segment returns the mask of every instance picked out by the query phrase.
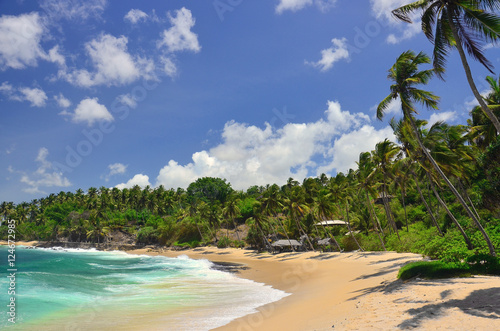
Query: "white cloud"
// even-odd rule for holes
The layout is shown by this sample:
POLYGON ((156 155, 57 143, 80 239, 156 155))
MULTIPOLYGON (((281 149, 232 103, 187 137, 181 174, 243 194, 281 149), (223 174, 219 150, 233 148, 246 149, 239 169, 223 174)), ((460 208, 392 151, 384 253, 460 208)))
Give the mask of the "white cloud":
POLYGON ((54 20, 64 19, 74 21, 84 21, 91 17, 99 19, 107 4, 107 0, 40 0, 40 6, 48 17, 54 20))
POLYGON ((46 56, 40 45, 40 41, 42 36, 45 31, 38 13, 34 12, 28 14, 24 14, 17 16, 4 15, 0 17, 0 69, 4 70, 8 68, 22 69, 28 66, 36 66, 38 59, 46 56))
POLYGON ((42 147, 39 151, 36 159, 34 160, 40 165, 35 172, 31 174, 27 174, 23 172, 19 172, 22 174, 21 178, 21 182, 28 185, 28 188, 23 189, 23 191, 34 194, 46 193, 41 189, 44 187, 67 187, 72 185, 68 179, 63 176, 62 172, 52 171, 54 168, 51 163, 47 159, 49 153, 47 148, 42 147))
POLYGON ((398 20, 392 16, 392 10, 396 9, 402 6, 413 2, 413 0, 370 0, 372 8, 372 13, 378 20, 399 30, 399 36, 393 33, 389 34, 386 41, 391 44, 396 44, 404 40, 409 39, 421 32, 421 22, 419 18, 421 13, 417 12, 410 15, 413 23, 409 24, 398 20))
POLYGON ((125 105, 126 105, 132 108, 136 108, 137 106, 137 101, 132 95, 128 94, 124 94, 117 97, 117 100, 125 105))
POLYGON ((23 96, 23 100, 29 101, 30 102, 32 107, 41 107, 45 106, 45 103, 47 99, 47 96, 44 91, 38 88, 30 88, 24 87, 26 88, 20 88, 19 91, 23 96))
POLYGON ((386 40, 389 44, 397 44, 405 40, 410 39, 416 35, 421 32, 421 24, 420 22, 416 22, 411 24, 406 23, 407 26, 402 31, 401 35, 397 36, 394 34, 389 34, 386 40))
POLYGON ((371 150, 376 143, 388 137, 392 137, 392 129, 386 128, 378 131, 369 125, 370 119, 368 115, 342 110, 338 102, 328 101, 324 117, 313 123, 289 123, 279 129, 274 129, 268 123, 262 128, 233 121, 226 123, 222 133, 222 143, 210 149, 197 152, 192 155, 192 162, 182 165, 172 159, 160 171, 155 184, 167 187, 186 187, 198 178, 206 176, 226 178, 237 189, 245 189, 253 185, 262 185, 274 183, 283 184, 290 177, 302 179, 318 171, 328 173, 356 163, 360 152, 371 150), (341 146, 346 140, 351 142, 349 150, 344 150, 341 146), (318 157, 326 160, 319 165, 315 161, 318 157))
POLYGON ((54 100, 56 100, 57 104, 62 108, 67 108, 71 106, 71 101, 63 96, 62 93, 59 93, 59 95, 54 96, 54 100))
POLYGON ((147 186, 151 186, 151 185, 149 181, 149 177, 146 175, 141 174, 137 174, 131 179, 125 183, 123 183, 116 185, 116 188, 121 189, 127 188, 131 188, 137 185, 143 188, 147 186))
POLYGON ((310 62, 306 61, 306 64, 308 64, 318 68, 323 72, 327 71, 333 67, 333 64, 343 59, 349 60, 349 53, 347 47, 347 41, 345 38, 339 39, 336 38, 332 39, 333 47, 326 49, 321 51, 321 55, 322 57, 319 61, 315 62, 310 62))
POLYGON ((99 121, 113 121, 114 119, 105 106, 98 103, 98 98, 88 98, 82 100, 77 106, 73 114, 69 114, 72 116, 72 121, 76 123, 86 123, 90 126, 94 124, 94 122, 99 121))
POLYGON ((53 62, 59 64, 59 66, 64 67, 66 66, 65 60, 64 56, 59 53, 59 46, 57 45, 50 49, 48 55, 45 57, 47 61, 53 62))
POLYGON ((109 172, 104 176, 100 178, 104 178, 106 182, 109 181, 110 177, 114 176, 115 175, 120 175, 125 173, 128 166, 121 163, 115 163, 113 164, 108 165, 109 172))
POLYGON ((456 119, 457 115, 455 111, 448 111, 446 112, 440 112, 432 113, 430 117, 426 126, 428 128, 429 128, 434 124, 440 121, 445 122, 454 121, 452 120, 456 119))
POLYGON ((280 0, 278 4, 275 9, 277 14, 282 14, 283 12, 288 10, 294 12, 301 10, 308 6, 315 4, 320 11, 325 12, 331 8, 336 4, 337 0, 284 0, 280 0))
POLYGON ((345 134, 335 140, 333 147, 329 150, 327 155, 332 158, 332 162, 325 166, 318 168, 317 175, 323 173, 327 173, 332 169, 336 169, 337 172, 348 172, 349 169, 357 169, 356 161, 358 161, 360 153, 370 151, 374 149, 376 144, 387 138, 396 143, 396 140, 392 128, 388 127, 378 130, 369 125, 365 125, 357 130, 345 134))
POLYGON ((184 51, 184 50, 198 52, 202 49, 199 44, 197 35, 190 30, 195 24, 195 20, 192 15, 191 11, 183 7, 179 10, 175 10, 175 17, 169 11, 168 18, 172 26, 169 30, 164 30, 162 34, 162 38, 158 43, 158 47, 166 46, 169 52, 184 51))
POLYGON ((29 88, 27 87, 15 88, 7 82, 3 82, 0 86, 0 93, 4 94, 11 100, 19 101, 21 102, 26 101, 30 102, 32 107, 41 107, 45 106, 47 99, 48 99, 46 93, 42 89, 38 88, 29 88))
POLYGON ((125 15, 124 20, 128 21, 133 24, 135 24, 139 22, 141 20, 146 20, 148 17, 148 15, 144 12, 138 9, 132 9, 125 15))
MULTIPOLYGON (((402 111, 401 104, 399 98, 395 99, 392 99, 387 108, 384 112, 385 117, 397 117, 398 115, 402 115, 402 111)), ((369 110, 374 112, 373 118, 376 119, 376 112, 378 105, 378 104, 370 108, 371 109, 369 110)))
POLYGON ((177 68, 174 62, 173 62, 171 58, 167 57, 162 57, 161 60, 164 66, 164 71, 167 76, 171 77, 175 77, 177 74, 177 68))
POLYGON ((4 93, 2 94, 11 95, 14 91, 14 89, 12 85, 7 82, 3 82, 1 86, 0 84, 0 92, 4 93))
POLYGON ((138 58, 134 59, 127 51, 127 47, 128 39, 124 36, 117 38, 108 34, 103 34, 97 38, 85 44, 85 48, 92 61, 95 68, 95 72, 90 72, 85 69, 78 70, 68 73, 61 71, 60 75, 70 82, 78 86, 89 87, 97 85, 121 85, 130 83, 141 77, 149 79, 154 78, 154 63, 150 60, 143 58, 138 58))

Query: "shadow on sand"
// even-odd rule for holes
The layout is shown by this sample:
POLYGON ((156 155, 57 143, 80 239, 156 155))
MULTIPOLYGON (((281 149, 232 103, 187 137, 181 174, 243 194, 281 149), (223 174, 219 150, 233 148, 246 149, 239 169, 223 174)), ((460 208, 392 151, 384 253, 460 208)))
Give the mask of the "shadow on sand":
MULTIPOLYGON (((438 304, 429 304, 419 308, 411 309, 406 312, 414 316, 397 326, 403 329, 419 327, 425 320, 438 318, 444 315, 448 309, 458 308, 465 313, 473 316, 487 318, 494 320, 500 319, 500 288, 483 289, 474 291, 463 300, 452 299, 438 304)), ((440 296, 444 299, 450 294, 449 291, 443 291, 440 296)))

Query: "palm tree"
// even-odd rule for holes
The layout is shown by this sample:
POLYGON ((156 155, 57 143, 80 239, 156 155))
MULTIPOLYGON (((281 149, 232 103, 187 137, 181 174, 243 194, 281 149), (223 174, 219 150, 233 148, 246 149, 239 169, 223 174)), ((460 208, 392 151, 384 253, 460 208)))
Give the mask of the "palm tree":
POLYGON ((399 149, 396 144, 392 142, 386 138, 385 140, 376 144, 375 149, 372 153, 372 160, 374 161, 376 168, 382 175, 382 184, 381 186, 382 190, 381 195, 385 211, 387 216, 387 220, 391 225, 399 238, 398 230, 395 222, 393 218, 392 212, 389 205, 388 180, 390 176, 392 178, 391 169, 393 162, 399 153, 399 149))
POLYGON ((489 251, 492 256, 496 256, 495 249, 488 235, 481 224, 477 216, 472 211, 467 204, 464 199, 438 165, 428 150, 424 145, 412 114, 416 112, 414 105, 415 101, 429 108, 436 109, 439 98, 430 92, 418 89, 414 86, 421 84, 427 84, 429 80, 439 69, 434 69, 419 71, 419 65, 429 63, 431 59, 422 52, 416 55, 411 51, 406 51, 398 57, 396 62, 389 71, 388 78, 395 83, 390 86, 391 92, 377 107, 377 118, 381 120, 384 116, 384 112, 387 108, 392 100, 399 99, 401 103, 404 119, 410 123, 414 135, 421 150, 439 175, 445 182, 452 192, 457 198, 477 227, 488 245, 489 251))
POLYGON ((372 203, 370 196, 370 194, 373 198, 376 194, 377 183, 375 183, 373 173, 374 175, 374 169, 375 167, 372 161, 370 152, 363 152, 365 153, 360 153, 359 160, 357 163, 358 167, 356 174, 358 181, 359 191, 364 191, 371 220, 372 220, 374 230, 375 230, 379 238, 381 245, 385 251, 386 250, 384 242, 382 236, 384 234, 383 229, 379 221, 372 203))
MULTIPOLYGON (((395 17, 403 21, 411 23, 410 13, 422 9, 422 29, 428 39, 434 44, 433 57, 433 65, 435 69, 442 69, 445 65, 446 57, 452 48, 456 48, 459 53, 470 87, 481 108, 495 126, 497 132, 500 133, 500 121, 487 106, 476 86, 464 51, 464 47, 470 56, 485 66, 492 73, 492 64, 486 58, 483 53, 483 46, 478 40, 483 39, 488 42, 494 42, 500 39, 500 17, 486 11, 494 11, 500 9, 500 1, 492 0, 420 0, 396 9, 392 12, 395 17)), ((443 71, 439 70, 438 75, 443 71)))
POLYGON ((227 200, 226 199, 225 205, 222 211, 224 217, 232 220, 233 225, 235 229, 236 235, 239 242, 240 239, 238 231, 238 228, 236 224, 235 219, 240 213, 240 209, 239 209, 238 205, 240 201, 236 196, 235 193, 230 193, 227 200))
POLYGON ((326 220, 331 217, 334 213, 334 207, 333 194, 325 190, 321 190, 315 199, 314 208, 316 214, 321 223, 324 230, 328 234, 335 244, 340 252, 342 251, 341 247, 333 235, 323 223, 326 220))
POLYGON ((293 250, 295 251, 294 247, 291 243, 288 233, 280 217, 278 217, 278 211, 282 209, 283 206, 281 201, 282 199, 280 194, 280 190, 278 185, 274 184, 266 189, 263 196, 260 200, 261 202, 262 210, 267 216, 272 216, 279 221, 281 228, 289 243, 293 250))
POLYGON ((300 221, 309 210, 308 206, 305 203, 305 193, 304 189, 300 186, 292 186, 289 193, 289 196, 284 199, 284 209, 288 215, 295 223, 299 232, 305 237, 312 251, 314 251, 314 247, 308 236, 306 232, 301 225, 300 221))
MULTIPOLYGON (((473 141, 475 145, 483 151, 493 142, 494 142, 498 134, 495 127, 491 121, 482 110, 480 106, 477 106, 470 112, 471 118, 467 120, 470 130, 468 135, 470 141, 473 141)), ((492 76, 487 76, 486 79, 490 87, 491 91, 485 98, 485 99, 489 107, 498 118, 500 115, 500 76, 497 82, 492 76)))

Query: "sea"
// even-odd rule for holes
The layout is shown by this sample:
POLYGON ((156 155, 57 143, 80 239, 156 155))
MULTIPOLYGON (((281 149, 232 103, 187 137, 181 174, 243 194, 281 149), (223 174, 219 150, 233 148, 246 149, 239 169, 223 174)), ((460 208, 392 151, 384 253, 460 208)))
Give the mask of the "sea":
POLYGON ((8 246, 0 246, 0 329, 27 330, 208 330, 224 325, 237 318, 256 312, 257 307, 280 300, 289 294, 264 284, 241 278, 232 273, 219 270, 209 260, 194 260, 184 256, 173 258, 157 256, 133 255, 118 251, 106 251, 54 248, 50 249, 30 249, 17 245, 15 252, 15 264, 8 266, 8 246))

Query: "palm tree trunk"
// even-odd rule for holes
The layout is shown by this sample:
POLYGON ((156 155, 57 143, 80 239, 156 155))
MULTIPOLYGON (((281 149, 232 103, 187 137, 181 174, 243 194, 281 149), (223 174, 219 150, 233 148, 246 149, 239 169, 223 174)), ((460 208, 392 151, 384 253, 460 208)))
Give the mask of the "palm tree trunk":
POLYGON ((349 213, 349 207, 347 202, 346 205, 346 219, 348 227, 349 232, 351 236, 356 243, 360 251, 364 251, 355 237, 352 231, 351 224, 350 226, 349 213))
POLYGON ((458 179, 458 183, 461 189, 471 206, 473 211, 477 218, 481 218, 480 217, 468 193, 466 189, 459 178, 458 179))
POLYGON ((303 229, 300 224, 300 221, 295 217, 293 217, 299 230, 300 233, 301 231, 303 235, 304 235, 310 246, 312 251, 315 251, 314 247, 308 236, 303 229))
POLYGON ((479 220, 473 213, 468 206, 463 198, 444 173, 430 154, 423 144, 420 138, 420 134, 418 130, 411 114, 405 114, 405 117, 409 118, 413 130, 416 136, 418 144, 434 168, 443 179, 452 192, 457 198, 464 208, 469 216, 473 219, 474 223, 481 233, 487 244, 489 249, 490 255, 496 256, 495 249, 488 235, 482 226, 479 220))
POLYGON ((460 37, 459 36, 455 25, 453 22, 453 18, 451 12, 447 9, 447 14, 450 27, 455 40, 455 44, 458 51, 466 74, 467 80, 473 93, 479 104, 481 108, 486 115, 492 122, 495 127, 498 134, 500 134, 500 122, 498 119, 485 103, 483 98, 478 91, 473 79, 470 68, 468 64, 466 56, 462 46, 460 37))
POLYGON ((421 199, 425 206, 434 224, 438 231, 440 236, 444 236, 434 215, 431 209, 422 193, 418 180, 417 176, 413 171, 411 172, 414 178, 414 180, 416 184, 417 190, 419 194, 421 199))
POLYGON ((387 185, 386 184, 387 180, 386 173, 384 173, 383 192, 383 198, 384 208, 385 208, 388 220, 396 233, 398 237, 399 240, 400 238, 396 224, 392 215, 392 212, 390 208, 388 197, 387 185))
POLYGON ((405 219, 407 230, 407 232, 409 232, 408 219, 407 214, 407 210, 405 200, 405 195, 406 191, 405 186, 406 185, 402 184, 401 190, 403 206, 404 207, 405 219))
POLYGON ((281 219, 275 214, 274 213, 274 218, 277 219, 280 224, 283 231, 290 245, 291 246, 293 251, 295 252, 295 248, 294 247, 291 243, 291 241, 286 230, 285 229, 284 225, 281 219))
POLYGON ((237 240, 240 241, 240 239, 237 226, 234 218, 232 218, 234 229, 235 227, 235 231, 237 238, 237 240))
POLYGON ((372 222, 377 233, 382 246, 385 252, 386 250, 386 248, 383 239, 380 234, 381 232, 383 235, 383 230, 380 225, 380 223, 377 218, 374 209, 372 212, 373 207, 369 198, 368 191, 365 190, 365 192, 367 200, 369 207, 368 206, 369 210, 371 216, 372 222), (378 228, 377 226, 378 223, 378 228), (375 217, 374 215, 375 213, 375 217))
POLYGON ((465 240, 469 250, 473 250, 473 246, 469 238, 459 223, 449 209, 446 204, 441 198, 437 191, 436 190, 435 186, 431 179, 429 174, 427 174, 430 184, 432 190, 438 201, 458 228, 465 240))

